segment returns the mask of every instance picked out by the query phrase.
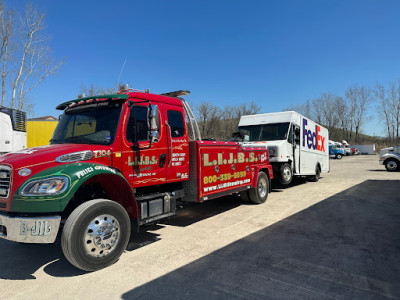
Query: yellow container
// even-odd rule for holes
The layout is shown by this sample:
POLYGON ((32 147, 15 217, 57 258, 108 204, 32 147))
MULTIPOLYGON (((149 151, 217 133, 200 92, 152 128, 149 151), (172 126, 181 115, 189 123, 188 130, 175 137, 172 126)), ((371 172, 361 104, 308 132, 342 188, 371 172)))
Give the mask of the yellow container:
POLYGON ((39 146, 48 145, 56 126, 58 123, 58 121, 27 121, 27 144, 28 148, 39 146))

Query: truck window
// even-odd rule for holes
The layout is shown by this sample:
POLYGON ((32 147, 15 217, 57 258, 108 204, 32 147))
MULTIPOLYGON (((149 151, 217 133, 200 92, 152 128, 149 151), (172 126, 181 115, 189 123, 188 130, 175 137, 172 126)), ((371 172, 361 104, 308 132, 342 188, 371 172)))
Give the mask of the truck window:
MULTIPOLYGON (((141 141, 148 141, 148 121, 147 116, 148 110, 147 106, 133 106, 130 111, 130 113, 126 129, 126 133, 127 141, 133 143, 141 141)), ((157 127, 159 129, 159 118, 158 115, 155 119, 157 127)), ((152 105, 155 106, 157 105, 152 105)))
POLYGON ((173 138, 176 137, 180 137, 184 136, 185 132, 184 123, 183 117, 181 112, 178 111, 168 110, 167 114, 168 120, 168 124, 170 125, 171 129, 171 135, 173 138))
POLYGON ((261 129, 261 125, 253 125, 249 126, 243 126, 239 127, 239 131, 245 136, 249 136, 249 141, 259 141, 261 129))
POLYGON ((289 134, 287 139, 290 144, 293 144, 293 127, 295 126, 291 125, 290 128, 289 134))
POLYGON ((84 144, 98 144, 107 145, 111 144, 114 140, 122 107, 121 103, 114 101, 103 101, 88 104, 84 104, 69 108, 66 109, 55 130, 52 138, 50 141, 51 144, 73 143, 84 144))
POLYGON ((126 133, 127 141, 132 143, 140 141, 144 141, 148 139, 148 134, 147 111, 147 107, 143 106, 133 106, 130 111, 130 113, 126 129, 126 133))
POLYGON ((66 138, 70 138, 72 137, 85 135, 95 133, 96 129, 96 119, 91 116, 83 115, 75 115, 75 120, 67 125, 67 131, 65 137, 66 138))
POLYGON ((262 125, 262 131, 260 141, 284 140, 286 141, 289 128, 289 123, 274 123, 272 124, 266 124, 262 125))

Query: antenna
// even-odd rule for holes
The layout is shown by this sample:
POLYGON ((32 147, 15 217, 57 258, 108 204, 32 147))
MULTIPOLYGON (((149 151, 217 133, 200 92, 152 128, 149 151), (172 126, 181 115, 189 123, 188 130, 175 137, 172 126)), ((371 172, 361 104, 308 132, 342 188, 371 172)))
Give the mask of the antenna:
POLYGON ((121 69, 121 71, 118 77, 116 84, 115 89, 118 90, 118 84, 120 80, 122 74, 126 63, 126 59, 125 59, 121 69))

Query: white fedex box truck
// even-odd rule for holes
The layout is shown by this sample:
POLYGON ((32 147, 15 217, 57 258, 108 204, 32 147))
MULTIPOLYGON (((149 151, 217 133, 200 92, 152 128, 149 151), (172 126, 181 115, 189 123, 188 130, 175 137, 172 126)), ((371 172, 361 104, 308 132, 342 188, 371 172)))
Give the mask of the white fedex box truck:
POLYGON ((329 172, 330 168, 329 161, 329 147, 328 142, 329 138, 327 129, 298 113, 293 111, 287 111, 283 112, 242 116, 239 123, 239 131, 244 137, 244 145, 265 144, 269 153, 269 159, 274 171, 274 176, 281 184, 286 185, 292 182, 293 176, 306 176, 312 181, 318 181, 320 177, 321 172, 329 172))

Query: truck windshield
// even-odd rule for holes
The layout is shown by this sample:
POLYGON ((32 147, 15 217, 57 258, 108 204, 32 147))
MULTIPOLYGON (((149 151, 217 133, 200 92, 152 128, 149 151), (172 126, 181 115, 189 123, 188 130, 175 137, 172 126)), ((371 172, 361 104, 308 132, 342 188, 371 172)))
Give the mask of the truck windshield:
POLYGON ((289 126, 290 123, 274 123, 270 124, 256 125, 244 126, 240 126, 239 131, 244 135, 249 136, 249 141, 265 141, 282 140, 286 140, 287 138, 289 126))
POLYGON ((96 144, 107 145, 111 144, 114 140, 121 112, 122 104, 121 102, 113 101, 102 101, 93 103, 80 105, 66 109, 61 119, 56 128, 52 138, 50 144, 74 143, 81 144, 96 144))

